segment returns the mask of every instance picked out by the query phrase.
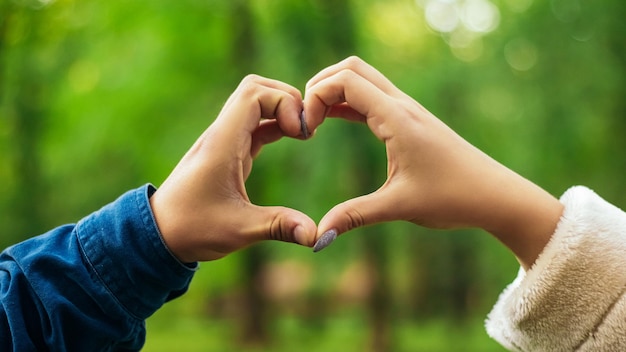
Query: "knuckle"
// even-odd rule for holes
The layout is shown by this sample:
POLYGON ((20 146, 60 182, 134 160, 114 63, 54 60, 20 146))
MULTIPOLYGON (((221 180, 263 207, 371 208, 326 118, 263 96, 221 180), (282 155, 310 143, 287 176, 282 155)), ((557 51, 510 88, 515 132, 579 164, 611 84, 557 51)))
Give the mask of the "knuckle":
POLYGON ((252 101, 259 99, 262 94, 262 77, 258 75, 254 74, 247 74, 241 82, 237 90, 238 90, 240 96, 247 97, 251 98, 252 101))
POLYGON ((356 74, 355 71, 350 68, 346 68, 346 69, 341 70, 338 74, 339 79, 343 81, 347 81, 352 79, 356 74))
POLYGON ((286 242, 292 242, 289 233, 285 227, 283 222, 280 216, 276 215, 273 216, 270 224, 269 233, 269 239, 274 240, 286 242))
POLYGON ((365 63, 364 62, 360 57, 353 55, 345 59, 345 62, 346 66, 351 67, 349 68, 357 69, 363 65, 365 63))
POLYGON ((256 74, 248 74, 243 78, 242 83, 243 84, 252 84, 257 83, 261 80, 261 76, 260 76, 256 74))
POLYGON ((348 207, 346 210, 346 214, 348 219, 348 224, 347 224, 349 228, 346 230, 351 230, 365 225, 365 220, 362 214, 356 209, 352 207, 348 207))
POLYGON ((244 77, 239 85, 238 90, 246 94, 254 93, 254 92, 258 90, 261 85, 261 81, 262 77, 258 75, 254 74, 249 74, 244 77))

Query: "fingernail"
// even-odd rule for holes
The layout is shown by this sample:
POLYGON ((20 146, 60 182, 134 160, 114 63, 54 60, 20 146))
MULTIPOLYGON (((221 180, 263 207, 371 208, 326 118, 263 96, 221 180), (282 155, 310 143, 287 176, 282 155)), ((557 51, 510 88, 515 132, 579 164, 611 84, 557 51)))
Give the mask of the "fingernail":
POLYGON ((304 110, 302 110, 300 116, 301 132, 305 139, 307 139, 309 136, 309 132, 306 123, 305 118, 305 114, 304 110))
POLYGON ((337 230, 333 229, 331 229, 322 234, 321 236, 315 244, 313 248, 313 252, 318 252, 330 245, 336 238, 337 236, 337 230))
POLYGON ((304 227, 302 225, 298 225, 294 228, 293 233, 294 239, 296 243, 301 244, 305 244, 306 242, 306 235, 304 227))

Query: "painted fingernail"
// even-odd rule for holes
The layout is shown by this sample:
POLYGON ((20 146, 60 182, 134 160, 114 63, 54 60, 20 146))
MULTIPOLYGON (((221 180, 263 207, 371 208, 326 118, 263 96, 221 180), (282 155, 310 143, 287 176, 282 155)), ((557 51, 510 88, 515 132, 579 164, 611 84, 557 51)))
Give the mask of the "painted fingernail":
POLYGON ((337 236, 337 230, 333 229, 331 229, 322 234, 321 236, 315 244, 313 248, 313 252, 318 252, 330 245, 336 238, 337 236))
POLYGON ((305 114, 304 110, 302 110, 300 116, 301 132, 305 139, 307 139, 309 136, 309 132, 306 123, 305 118, 305 114))

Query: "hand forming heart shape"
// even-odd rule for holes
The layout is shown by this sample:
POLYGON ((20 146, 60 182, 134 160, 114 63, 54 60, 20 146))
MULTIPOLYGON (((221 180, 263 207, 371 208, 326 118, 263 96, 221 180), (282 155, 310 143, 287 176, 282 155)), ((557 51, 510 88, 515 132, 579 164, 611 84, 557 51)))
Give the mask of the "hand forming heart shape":
MULTIPOLYGON (((150 200, 157 224, 168 247, 183 262, 213 260, 258 241, 272 239, 298 243, 319 250, 328 245, 337 235, 360 226, 394 220, 403 220, 430 227, 445 228, 465 226, 480 227, 495 233, 509 231, 509 223, 516 220, 516 215, 536 208, 535 203, 526 201, 529 192, 541 197, 536 187, 490 158, 467 142, 415 101, 397 88, 377 70, 358 58, 352 57, 321 71, 308 82, 304 99, 296 88, 281 82, 253 75, 246 77, 231 96, 214 122, 197 141, 150 200), (375 192, 346 201, 333 207, 321 220, 317 226, 311 218, 296 210, 283 207, 262 207, 250 203, 244 183, 250 173, 253 159, 264 145, 286 136, 304 139, 322 123, 328 115, 366 123, 375 136, 385 144, 388 160, 386 182, 375 192)), ((538 214, 533 224, 516 227, 521 231, 546 225, 545 221, 554 211, 538 209, 550 213, 544 216, 538 214)))

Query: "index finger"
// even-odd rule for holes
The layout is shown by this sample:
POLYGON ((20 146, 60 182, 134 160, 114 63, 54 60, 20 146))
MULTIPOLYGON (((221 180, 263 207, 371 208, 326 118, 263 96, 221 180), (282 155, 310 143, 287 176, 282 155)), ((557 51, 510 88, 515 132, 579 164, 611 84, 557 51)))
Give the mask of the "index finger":
POLYGON ((274 119, 280 127, 284 134, 291 137, 298 137, 301 133, 301 126, 299 116, 302 109, 302 98, 300 92, 293 87, 285 83, 255 75, 248 75, 240 84, 228 100, 216 120, 217 123, 222 124, 223 133, 228 134, 232 137, 243 131, 252 134, 257 128, 262 118, 274 119))
POLYGON ((355 55, 341 61, 322 70, 307 82, 306 87, 307 89, 324 79, 334 75, 344 70, 350 70, 355 72, 373 84, 383 92, 391 96, 400 96, 402 93, 392 82, 376 69, 355 55))
POLYGON ((391 97, 373 83, 354 71, 345 69, 325 78, 310 86, 305 94, 304 105, 309 127, 314 129, 323 121, 329 111, 349 120, 356 120, 365 121, 373 132, 379 139, 384 141, 391 137, 391 130, 383 128, 386 120, 394 116, 388 112, 393 110, 393 97, 391 97))

